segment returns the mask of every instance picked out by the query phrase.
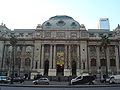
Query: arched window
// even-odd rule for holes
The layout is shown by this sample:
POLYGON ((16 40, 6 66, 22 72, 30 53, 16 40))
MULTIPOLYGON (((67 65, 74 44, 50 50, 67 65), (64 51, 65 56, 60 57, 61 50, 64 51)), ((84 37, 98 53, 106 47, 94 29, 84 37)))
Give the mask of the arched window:
POLYGON ((18 46, 17 48, 17 52, 21 52, 22 51, 22 47, 18 46))
POLYGON ((59 26, 64 26, 66 23, 63 21, 58 21, 57 24, 59 26))
POLYGON ((47 26, 51 26, 50 22, 48 22, 44 25, 47 26))
POLYGON ((21 64, 21 58, 16 58, 15 65, 19 66, 20 68, 21 64))
POLYGON ((75 22, 72 22, 71 26, 77 26, 75 22))
POLYGON ((27 46, 26 48, 26 52, 29 53, 33 52, 32 51, 32 47, 31 46, 27 46))
POLYGON ((8 50, 9 53, 12 52, 12 46, 10 46, 9 45, 8 50))

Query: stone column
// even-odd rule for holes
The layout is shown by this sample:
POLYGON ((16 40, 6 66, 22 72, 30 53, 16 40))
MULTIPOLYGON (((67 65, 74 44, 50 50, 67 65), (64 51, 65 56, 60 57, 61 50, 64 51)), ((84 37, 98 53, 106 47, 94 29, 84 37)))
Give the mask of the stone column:
POLYGON ((80 63, 80 47, 81 46, 77 45, 77 69, 81 69, 80 68, 79 66, 81 65, 79 65, 80 63))
POLYGON ((25 59, 25 51, 26 47, 24 45, 22 48, 22 52, 21 55, 22 53, 21 62, 21 69, 25 68, 24 67, 25 61, 24 63, 25 59))
POLYGON ((109 46, 106 51, 107 61, 108 73, 109 75, 110 69, 110 64, 109 51, 109 46))
POLYGON ((67 51, 67 45, 65 45, 65 58, 64 65, 64 69, 67 69, 68 68, 67 64, 68 65, 67 59, 68 61, 67 54, 68 56, 67 51))
MULTIPOLYGON (((5 61, 6 57, 6 53, 7 53, 8 46, 3 45, 3 54, 1 60, 2 58, 2 62, 0 63, 1 65, 1 69, 3 69, 4 70, 6 65, 5 61)), ((11 59, 11 55, 10 53, 10 58, 9 59, 11 59)), ((9 61, 10 61, 11 60, 9 60, 9 61)), ((10 65, 10 67, 11 67, 11 66, 10 65)), ((8 68, 9 68, 9 67, 8 66, 8 68)))
POLYGON ((56 76, 56 45, 52 46, 51 47, 51 53, 53 53, 53 56, 50 58, 53 58, 51 64, 52 62, 52 66, 49 70, 49 71, 48 75, 51 76, 56 76), (53 47, 53 51, 52 49, 53 47))
POLYGON ((120 49, 116 46, 115 45, 115 49, 116 61, 116 68, 118 70, 116 70, 118 74, 119 70, 119 60, 118 49, 120 49))
POLYGON ((68 50, 69 48, 68 53, 68 65, 69 67, 67 68, 71 69, 71 46, 69 44, 68 50))
POLYGON ((38 64, 39 65, 38 68, 41 69, 41 62, 42 50, 42 46, 41 48, 42 45, 40 43, 39 50, 39 54, 38 52, 39 56, 39 57, 38 61, 39 59, 38 64))
POLYGON ((54 52, 53 56, 54 54, 53 61, 53 69, 56 69, 56 45, 54 45, 54 52))
POLYGON ((97 56, 96 62, 97 66, 96 64, 98 73, 101 71, 99 69, 101 68, 100 63, 100 55, 98 54, 100 54, 99 50, 100 52, 100 47, 97 46, 96 48, 96 52, 97 56))
POLYGON ((53 67, 53 60, 52 55, 53 57, 52 50, 52 45, 50 45, 50 55, 49 68, 52 69, 53 67))
POLYGON ((77 69, 77 75, 80 75, 80 47, 81 46, 77 45, 77 63, 76 61, 77 69))
MULTIPOLYGON (((89 73, 91 73, 91 67, 90 63, 91 59, 90 54, 90 46, 87 47, 88 57, 88 65, 89 73)), ((83 68, 82 67, 82 69, 83 69, 83 68)))
POLYGON ((64 72, 64 76, 68 76, 72 75, 71 70, 71 50, 69 49, 71 49, 70 45, 67 46, 66 44, 65 49, 65 54, 68 56, 65 56, 65 65, 64 72), (68 53, 67 54, 67 52, 68 52, 68 53), (67 58, 66 59, 66 57, 67 57, 67 58))
POLYGON ((45 68, 44 67, 44 43, 42 46, 42 52, 41 56, 42 54, 41 59, 41 69, 45 68))

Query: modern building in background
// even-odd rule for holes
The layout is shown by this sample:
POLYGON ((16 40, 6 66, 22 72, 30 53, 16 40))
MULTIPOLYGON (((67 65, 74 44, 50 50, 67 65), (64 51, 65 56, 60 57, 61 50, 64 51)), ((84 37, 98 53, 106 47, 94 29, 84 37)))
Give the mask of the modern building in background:
POLYGON ((18 40, 16 46, 15 51, 14 72, 21 76, 25 75, 30 77, 32 80, 34 77, 34 75, 41 74, 47 76, 70 76, 79 75, 83 73, 88 73, 92 74, 101 75, 106 74, 106 66, 107 64, 109 74, 116 74, 120 73, 120 28, 119 24, 118 27, 114 30, 116 31, 111 31, 107 30, 105 31, 101 29, 100 30, 96 29, 90 29, 86 30, 85 26, 82 24, 80 24, 75 20, 72 17, 63 15, 64 16, 56 16, 52 17, 41 25, 40 24, 35 28, 37 29, 15 29, 12 31, 2 24, 0 26, 0 73, 3 74, 10 75, 12 70, 12 65, 13 63, 11 62, 12 58, 12 48, 10 44, 9 37, 10 33, 14 33, 17 37, 18 40), (110 43, 107 49, 107 60, 101 47, 101 37, 102 35, 106 35, 110 38, 110 43))
POLYGON ((99 25, 99 28, 105 30, 103 29, 110 30, 110 28, 109 19, 107 18, 100 18, 99 23, 100 27, 99 25))

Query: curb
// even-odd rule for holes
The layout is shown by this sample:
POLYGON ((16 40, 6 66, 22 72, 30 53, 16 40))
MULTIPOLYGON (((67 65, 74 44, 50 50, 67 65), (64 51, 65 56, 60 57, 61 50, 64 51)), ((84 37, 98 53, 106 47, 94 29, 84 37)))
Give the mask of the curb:
POLYGON ((112 85, 17 85, 13 84, 15 85, 9 84, 5 85, 7 84, 0 84, 0 86, 7 87, 28 87, 41 88, 94 88, 107 87, 120 87, 120 84, 112 85))

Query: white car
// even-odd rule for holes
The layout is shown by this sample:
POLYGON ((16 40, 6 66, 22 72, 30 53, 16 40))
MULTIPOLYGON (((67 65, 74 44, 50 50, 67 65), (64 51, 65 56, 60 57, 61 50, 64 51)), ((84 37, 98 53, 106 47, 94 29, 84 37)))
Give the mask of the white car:
POLYGON ((94 82, 96 78, 95 76, 91 75, 87 75, 83 76, 79 76, 71 80, 72 81, 68 84, 73 85, 85 84, 89 83, 87 84, 94 84, 94 82))
POLYGON ((116 83, 120 83, 120 75, 114 75, 110 76, 110 78, 109 83, 112 84, 116 83))
POLYGON ((11 80, 10 77, 6 76, 0 76, 0 83, 10 83, 11 80))
POLYGON ((35 81, 34 79, 33 84, 37 85, 38 84, 45 84, 49 85, 49 79, 47 78, 41 78, 36 80, 35 81))

